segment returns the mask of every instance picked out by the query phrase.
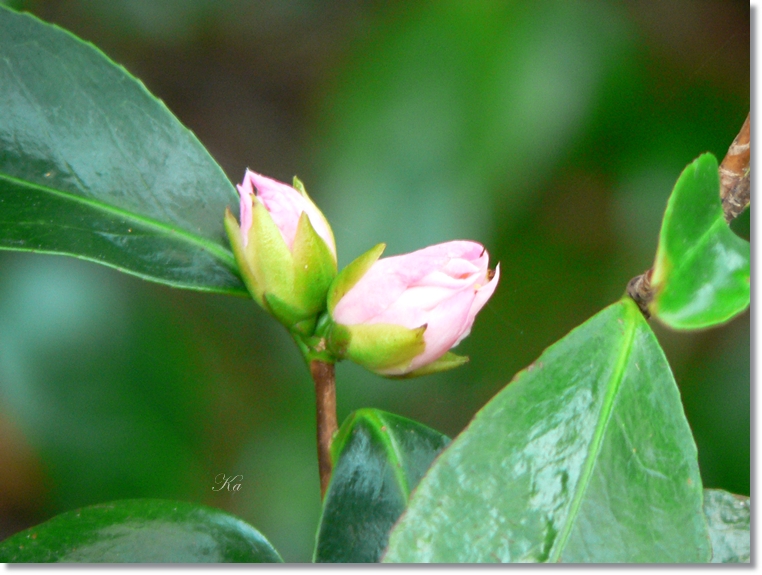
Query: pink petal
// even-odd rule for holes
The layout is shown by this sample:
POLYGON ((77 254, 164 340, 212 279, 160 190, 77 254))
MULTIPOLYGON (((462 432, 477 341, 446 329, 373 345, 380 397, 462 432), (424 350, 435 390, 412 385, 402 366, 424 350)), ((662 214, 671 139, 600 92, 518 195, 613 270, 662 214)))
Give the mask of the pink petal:
POLYGON ((492 279, 484 285, 478 288, 474 299, 471 305, 469 312, 467 324, 468 328, 458 339, 454 345, 458 345, 463 339, 469 335, 471 327, 477 314, 483 307, 494 293, 498 283, 500 275, 500 265, 498 264, 495 269, 495 273, 492 279))
MULTIPOLYGON (((478 279, 477 273, 482 263, 485 273, 488 256, 484 247, 477 243, 468 241, 454 241, 435 245, 407 254, 379 259, 341 300, 334 309, 333 316, 335 321, 347 325, 367 322, 381 316, 411 287, 422 286, 445 287, 454 291, 466 289, 478 279), (452 277, 450 271, 465 277, 452 277)), ((395 316, 404 316, 406 308, 400 307, 393 312, 395 316)), ((440 301, 443 296, 437 296, 435 300, 440 301)), ((431 308, 436 303, 426 306, 431 308)))
POLYGON ((253 172, 247 172, 248 177, 257 191, 257 197, 263 204, 270 214, 286 244, 291 250, 295 238, 298 222, 303 210, 299 200, 303 198, 297 191, 287 185, 253 172))
POLYGON ((389 323, 403 326, 412 329, 419 327, 428 321, 428 316, 432 310, 453 296, 456 292, 440 288, 422 288, 414 287, 407 290, 391 305, 377 315, 370 319, 367 323, 389 323))
POLYGON ((309 200, 291 186, 247 169, 243 185, 252 194, 256 187, 256 198, 263 203, 273 219, 289 249, 293 247, 299 220, 303 211, 307 214, 310 222, 318 235, 323 239, 335 257, 336 253, 335 241, 329 224, 318 208, 309 200))
POLYGON ((474 296, 474 292, 465 291, 457 294, 430 312, 427 321, 427 328, 424 333, 425 349, 423 353, 413 359, 409 370, 417 369, 434 361, 443 355, 454 346, 466 327, 470 305, 474 296))

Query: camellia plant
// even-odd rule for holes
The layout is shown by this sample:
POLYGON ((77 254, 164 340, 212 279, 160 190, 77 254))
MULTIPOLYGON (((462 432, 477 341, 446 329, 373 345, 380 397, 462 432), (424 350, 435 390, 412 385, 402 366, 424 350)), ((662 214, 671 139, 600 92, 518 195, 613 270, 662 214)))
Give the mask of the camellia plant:
MULTIPOLYGON (((713 154, 702 154, 681 173, 666 206, 653 267, 630 282, 623 296, 544 351, 478 412, 466 429, 453 440, 419 423, 372 407, 355 411, 338 427, 334 363, 347 359, 388 378, 408 378, 456 368, 468 360, 450 351, 469 335, 477 315, 498 287, 500 268, 490 269, 488 251, 475 241, 451 241, 383 259, 384 244, 376 245, 340 271, 332 228, 296 177, 290 186, 249 170, 236 191, 200 143, 144 86, 90 45, 31 16, 0 8, 0 249, 69 254, 177 288, 251 297, 289 331, 316 384, 317 448, 323 506, 314 551, 315 562, 749 562, 750 499, 718 490, 703 490, 695 446, 671 369, 648 321, 652 318, 676 330, 706 329, 728 321, 748 308, 750 300, 750 244, 732 233, 728 224, 749 205, 749 118, 720 166, 713 154), (55 78, 55 91, 41 78, 55 78)), ((258 530, 226 512, 186 502, 134 498, 72 510, 0 542, 0 562, 278 562, 281 556, 258 530)))

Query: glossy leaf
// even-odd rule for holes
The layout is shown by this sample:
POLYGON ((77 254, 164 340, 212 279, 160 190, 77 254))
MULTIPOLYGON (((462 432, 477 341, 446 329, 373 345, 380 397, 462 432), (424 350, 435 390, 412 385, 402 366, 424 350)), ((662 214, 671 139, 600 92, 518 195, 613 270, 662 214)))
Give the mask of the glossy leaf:
POLYGON ((712 546, 712 563, 750 563, 750 499, 744 496, 736 495, 721 490, 707 489, 704 492, 704 508, 712 546))
POLYGON ((344 422, 332 446, 334 465, 332 479, 325 497, 323 511, 319 526, 314 558, 314 562, 377 562, 387 544, 389 531, 404 509, 411 493, 435 457, 451 441, 447 437, 423 425, 402 417, 374 409, 363 409, 354 413, 344 422))
POLYGON ((662 225, 652 281, 656 294, 651 306, 652 313, 667 325, 677 329, 695 329, 707 327, 724 322, 746 309, 750 301, 750 243, 735 235, 725 221, 719 192, 720 188, 717 160, 710 154, 703 154, 685 169, 678 180, 670 197, 662 225))
POLYGON ((111 562, 115 563, 152 562, 210 563, 217 562, 283 562, 270 544, 256 529, 234 516, 214 508, 177 501, 142 499, 134 499, 100 504, 63 513, 46 522, 16 534, 0 543, 0 562, 111 562))
POLYGON ((661 348, 635 304, 627 298, 600 312, 544 352, 536 362, 523 371, 476 415, 469 425, 437 459, 416 490, 404 515, 393 529, 384 561, 398 562, 708 562, 709 542, 702 511, 702 492, 695 445, 681 405, 679 393, 661 348))
POLYGON ((4 111, 0 116, 0 249, 6 249, 67 254, 102 263, 144 278, 182 288, 246 295, 223 229, 224 208, 237 205, 235 189, 198 140, 137 80, 91 45, 58 28, 44 23, 30 15, 13 12, 0 6, 0 99, 4 111))

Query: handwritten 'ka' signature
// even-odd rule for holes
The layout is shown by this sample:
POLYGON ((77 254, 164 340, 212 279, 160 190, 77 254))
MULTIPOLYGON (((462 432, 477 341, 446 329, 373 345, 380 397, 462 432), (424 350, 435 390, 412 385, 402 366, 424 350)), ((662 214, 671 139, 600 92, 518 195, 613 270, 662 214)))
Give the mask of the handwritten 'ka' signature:
POLYGON ((215 483, 218 487, 212 487, 212 491, 218 492, 224 489, 235 492, 240 491, 243 474, 227 477, 225 473, 220 473, 215 478, 215 483))

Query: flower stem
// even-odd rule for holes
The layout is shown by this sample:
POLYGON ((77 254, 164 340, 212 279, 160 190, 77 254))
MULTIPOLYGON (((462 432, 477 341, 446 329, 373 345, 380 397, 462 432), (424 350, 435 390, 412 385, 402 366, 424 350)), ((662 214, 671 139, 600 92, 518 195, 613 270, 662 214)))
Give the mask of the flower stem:
POLYGON ((321 493, 321 499, 324 498, 332 472, 332 465, 330 451, 331 442, 338 428, 336 409, 335 369, 334 364, 318 360, 312 360, 309 365, 311 374, 315 383, 317 414, 317 446, 321 493))

